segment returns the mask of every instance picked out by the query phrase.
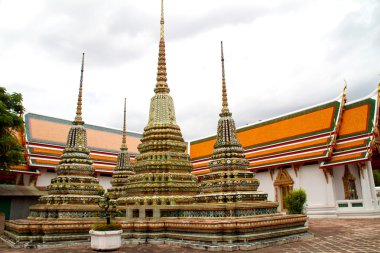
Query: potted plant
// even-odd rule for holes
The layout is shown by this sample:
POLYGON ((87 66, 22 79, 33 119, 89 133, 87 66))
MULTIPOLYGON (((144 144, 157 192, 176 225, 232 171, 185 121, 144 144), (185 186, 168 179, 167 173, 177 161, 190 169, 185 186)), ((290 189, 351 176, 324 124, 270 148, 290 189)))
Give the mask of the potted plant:
POLYGON ((111 218, 115 216, 118 211, 116 208, 116 201, 111 199, 108 193, 104 194, 104 189, 100 194, 103 198, 98 201, 98 204, 101 209, 100 216, 106 218, 106 223, 94 224, 92 228, 89 232, 91 237, 91 248, 95 250, 115 250, 121 247, 121 238, 122 230, 120 224, 111 223, 111 218))

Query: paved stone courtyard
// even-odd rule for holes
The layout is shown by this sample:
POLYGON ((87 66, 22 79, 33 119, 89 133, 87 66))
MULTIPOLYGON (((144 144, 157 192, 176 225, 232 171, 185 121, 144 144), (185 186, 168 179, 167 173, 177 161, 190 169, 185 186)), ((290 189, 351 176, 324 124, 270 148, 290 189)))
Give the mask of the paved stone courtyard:
MULTIPOLYGON (((311 232, 314 233, 314 238, 302 241, 279 246, 265 248, 253 251, 251 252, 260 253, 298 252, 296 253, 322 252, 380 252, 380 218, 375 219, 310 219, 309 223, 311 232)), ((124 246, 116 252, 135 253, 141 252, 164 253, 178 253, 207 252, 193 249, 164 245, 141 245, 137 246, 124 246)), ((32 249, 14 249, 8 248, 2 241, 0 244, 0 252, 19 253, 33 252, 44 253, 52 252, 57 253, 63 252, 68 253, 73 252, 78 253, 93 252, 88 245, 32 249)), ((246 251, 234 251, 237 252, 248 252, 246 251)))

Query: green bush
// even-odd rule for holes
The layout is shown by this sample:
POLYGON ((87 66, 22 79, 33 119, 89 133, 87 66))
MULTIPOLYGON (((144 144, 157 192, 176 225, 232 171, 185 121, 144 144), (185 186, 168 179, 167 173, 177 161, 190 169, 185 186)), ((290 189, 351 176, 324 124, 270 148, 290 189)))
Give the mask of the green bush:
POLYGON ((373 170, 373 174, 375 183, 375 186, 380 186, 380 170, 373 170))
POLYGON ((294 190, 289 193, 284 199, 285 206, 288 210, 288 213, 291 214, 303 214, 305 210, 305 206, 306 200, 307 199, 306 192, 302 189, 297 189, 299 190, 294 190))
POLYGON ((92 230, 99 231, 108 231, 119 230, 121 229, 121 225, 119 224, 106 224, 102 223, 100 224, 95 224, 92 226, 92 230))

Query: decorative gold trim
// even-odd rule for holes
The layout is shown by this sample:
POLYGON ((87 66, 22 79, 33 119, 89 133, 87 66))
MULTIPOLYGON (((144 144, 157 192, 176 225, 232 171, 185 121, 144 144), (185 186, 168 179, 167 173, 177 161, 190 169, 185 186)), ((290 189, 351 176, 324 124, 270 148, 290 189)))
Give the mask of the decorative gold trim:
POLYGON ((286 170, 282 169, 280 169, 278 173, 275 181, 274 182, 274 186, 278 186, 291 185, 291 187, 294 183, 293 179, 290 176, 286 170))
POLYGON ((293 168, 295 172, 296 177, 298 177, 298 172, 300 168, 300 166, 298 163, 297 165, 293 165, 293 168))
POLYGON ((269 174, 270 172, 271 179, 273 182, 273 177, 275 170, 274 168, 270 168, 269 170, 268 168, 269 174))
POLYGON ((364 171, 367 167, 365 163, 359 163, 357 164, 359 175, 360 175, 363 180, 364 178, 364 171))
POLYGON ((329 174, 332 179, 333 177, 333 169, 331 168, 322 168, 322 170, 324 174, 325 179, 327 184, 329 183, 328 176, 329 174))

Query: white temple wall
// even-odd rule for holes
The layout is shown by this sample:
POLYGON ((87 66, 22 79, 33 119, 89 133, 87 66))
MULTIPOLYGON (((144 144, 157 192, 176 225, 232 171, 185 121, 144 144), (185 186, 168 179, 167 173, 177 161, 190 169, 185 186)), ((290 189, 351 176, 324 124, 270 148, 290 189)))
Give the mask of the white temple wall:
POLYGON ((333 181, 335 193, 335 196, 337 200, 344 200, 345 198, 344 187, 343 182, 344 170, 344 166, 336 166, 334 167, 333 168, 333 175, 334 175, 332 179, 333 181))
MULTIPOLYGON (((308 165, 300 166, 296 175, 294 167, 285 169, 294 182, 293 189, 297 189, 301 188, 305 190, 307 194, 307 215, 314 217, 338 217, 375 215, 379 215, 380 212, 376 213, 374 211, 378 210, 376 199, 371 195, 375 195, 375 190, 371 186, 371 182, 367 182, 371 178, 367 175, 361 176, 357 164, 352 164, 348 166, 351 174, 355 177, 355 184, 358 197, 358 201, 352 200, 348 200, 348 207, 337 206, 345 203, 345 197, 343 179, 345 168, 344 166, 337 166, 332 169, 333 175, 326 171, 326 175, 323 170, 319 168, 319 164, 308 165), (354 207, 352 203, 363 203, 363 207, 354 207), (366 194, 363 197, 363 186, 366 194)), ((260 180, 259 190, 268 194, 268 200, 272 201, 276 201, 276 187, 274 187, 274 182, 279 174, 280 170, 276 168, 273 173, 273 180, 269 171, 261 172, 256 173, 256 177, 260 180)), ((280 199, 281 194, 277 186, 277 195, 280 199)), ((363 172, 368 174, 370 170, 366 169, 363 172)), ((278 200, 281 207, 281 199, 278 200)))
MULTIPOLYGON (((265 172, 260 172, 256 173, 256 178, 259 179, 260 183, 258 190, 268 194, 268 200, 272 201, 276 201, 275 198, 275 194, 274 189, 273 182, 271 178, 270 173, 267 171, 263 171, 265 172)), ((273 175, 273 180, 275 179, 275 175, 273 175)))
POLYGON ((99 174, 97 174, 97 177, 99 181, 99 184, 106 190, 110 188, 111 186, 111 181, 112 177, 104 176, 103 176, 99 174))
POLYGON ((30 175, 26 174, 24 174, 23 177, 23 184, 24 186, 28 186, 30 182, 30 175))
POLYGON ((330 194, 323 171, 319 168, 318 164, 314 164, 310 165, 301 166, 298 172, 299 182, 299 187, 305 190, 307 194, 307 202, 308 208, 328 206, 328 201, 327 194, 330 194))
POLYGON ((349 166, 348 164, 351 174, 355 177, 356 191, 357 189, 358 198, 361 199, 363 198, 362 186, 361 181, 359 169, 356 164, 350 164, 349 166))
POLYGON ((58 176, 57 175, 55 172, 48 172, 46 168, 39 168, 39 170, 41 174, 37 179, 36 186, 40 187, 44 187, 48 186, 51 182, 51 178, 52 179, 58 176))
POLYGON ((290 177, 292 178, 294 182, 293 189, 296 190, 300 188, 300 181, 299 177, 300 175, 297 171, 297 176, 294 169, 292 166, 292 168, 288 168, 286 169, 290 177))

